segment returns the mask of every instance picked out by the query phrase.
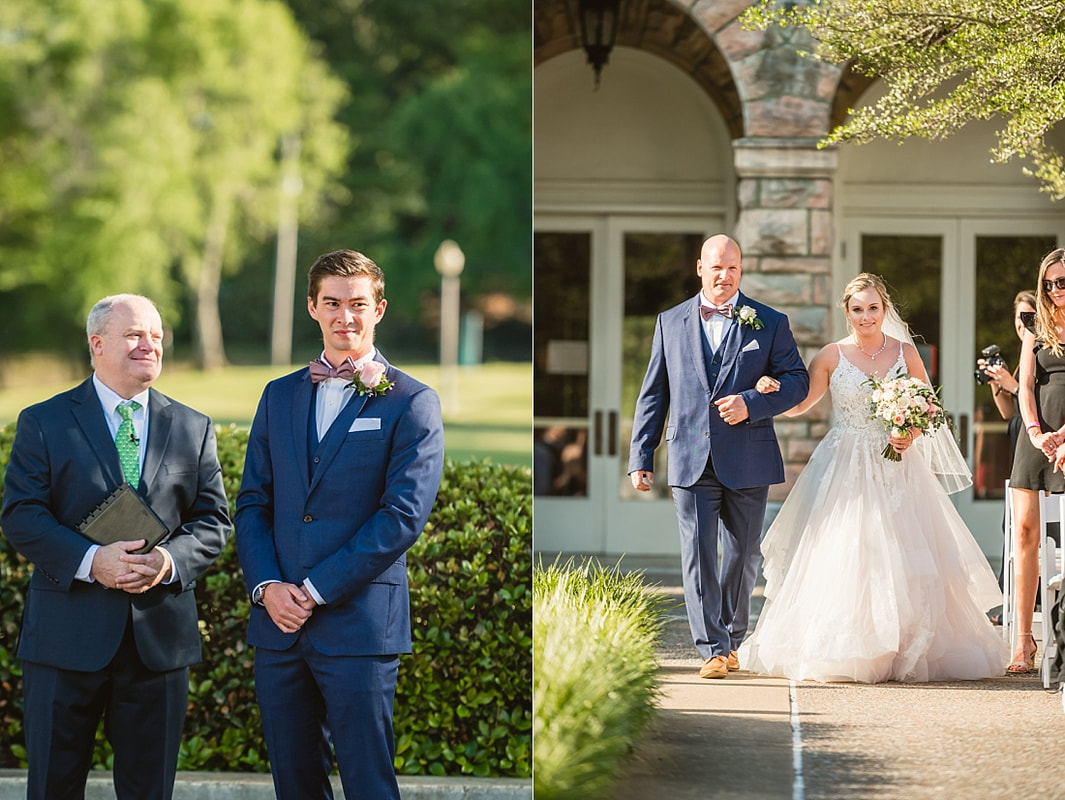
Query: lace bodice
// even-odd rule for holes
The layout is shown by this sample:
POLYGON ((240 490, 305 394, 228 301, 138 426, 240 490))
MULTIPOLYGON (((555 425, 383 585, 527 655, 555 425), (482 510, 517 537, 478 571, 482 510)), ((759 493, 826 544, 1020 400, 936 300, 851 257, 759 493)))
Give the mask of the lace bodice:
MULTIPOLYGON (((848 360, 838 346, 839 360, 830 377, 829 385, 833 404, 832 421, 833 428, 861 433, 871 441, 878 442, 882 448, 886 436, 885 429, 880 421, 870 418, 870 398, 872 391, 871 387, 863 384, 869 377, 848 360)), ((906 369, 902 348, 900 345, 896 361, 887 370, 887 375, 894 375, 906 369)))

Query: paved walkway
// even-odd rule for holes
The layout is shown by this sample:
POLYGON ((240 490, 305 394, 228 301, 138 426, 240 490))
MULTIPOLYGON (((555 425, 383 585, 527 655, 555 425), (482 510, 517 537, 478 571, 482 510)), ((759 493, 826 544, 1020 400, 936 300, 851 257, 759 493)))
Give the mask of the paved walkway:
MULTIPOLYGON (((673 800, 728 798, 735 800, 853 800, 871 798, 952 800, 965 797, 1065 799, 1065 713, 1060 692, 1045 692, 1037 675, 923 684, 823 684, 762 677, 741 669, 722 680, 698 679, 700 660, 692 645, 681 606, 672 613, 658 652, 663 692, 659 714, 629 760, 613 800, 673 800)), ((625 569, 643 569, 648 580, 682 604, 678 567, 661 559, 643 560, 625 557, 625 569)))

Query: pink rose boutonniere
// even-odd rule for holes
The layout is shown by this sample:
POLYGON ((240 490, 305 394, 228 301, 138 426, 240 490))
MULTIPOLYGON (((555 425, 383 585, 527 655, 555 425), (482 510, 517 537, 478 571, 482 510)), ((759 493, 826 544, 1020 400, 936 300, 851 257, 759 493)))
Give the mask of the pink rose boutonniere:
POLYGON ((368 395, 372 397, 383 394, 394 386, 394 382, 389 380, 385 376, 386 367, 382 363, 372 360, 365 363, 361 368, 356 370, 351 382, 347 386, 355 389, 359 395, 368 395))

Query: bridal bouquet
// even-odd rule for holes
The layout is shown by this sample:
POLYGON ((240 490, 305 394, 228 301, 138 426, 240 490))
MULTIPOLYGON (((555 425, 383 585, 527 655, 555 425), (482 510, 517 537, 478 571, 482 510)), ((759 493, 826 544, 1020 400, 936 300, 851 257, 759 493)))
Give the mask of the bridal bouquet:
MULTIPOLYGON (((940 401, 931 387, 922 381, 905 373, 901 373, 893 377, 878 382, 873 376, 863 383, 872 387, 871 404, 871 418, 879 420, 893 433, 900 436, 905 435, 907 428, 916 428, 924 432, 930 429, 936 429, 947 422, 946 414, 940 401)), ((895 451, 889 443, 882 452, 884 458, 894 461, 901 461, 902 455, 895 451)))

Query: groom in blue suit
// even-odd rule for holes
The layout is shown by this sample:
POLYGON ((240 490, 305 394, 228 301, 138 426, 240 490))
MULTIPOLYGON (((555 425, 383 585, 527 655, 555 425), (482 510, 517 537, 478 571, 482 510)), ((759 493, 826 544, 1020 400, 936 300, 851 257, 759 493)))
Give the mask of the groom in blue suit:
POLYGON ((718 679, 739 668, 736 651, 747 633, 751 596, 756 578, 769 485, 784 481, 783 465, 773 426, 773 417, 799 403, 806 396, 810 381, 785 315, 738 292, 743 265, 739 246, 727 236, 717 235, 704 241, 696 269, 703 287, 698 295, 658 315, 649 363, 636 406, 628 470, 635 489, 649 492, 654 480, 654 454, 664 431, 669 447, 668 483, 671 487, 679 523, 685 603, 695 645, 704 661, 699 676, 718 679), (779 380, 779 391, 760 395, 754 387, 762 375, 779 380), (722 560, 718 566, 719 533, 722 537, 722 560))
POLYGON ((412 651, 405 553, 425 526, 443 474, 444 439, 437 393, 389 364, 374 346, 375 328, 385 312, 384 275, 375 262, 358 252, 343 250, 321 256, 308 271, 308 311, 321 327, 325 349, 311 365, 267 384, 252 425, 235 519, 238 553, 252 600, 247 642, 255 647, 256 689, 277 798, 332 798, 329 778, 334 753, 347 799, 398 800, 392 715, 400 654, 412 651))

